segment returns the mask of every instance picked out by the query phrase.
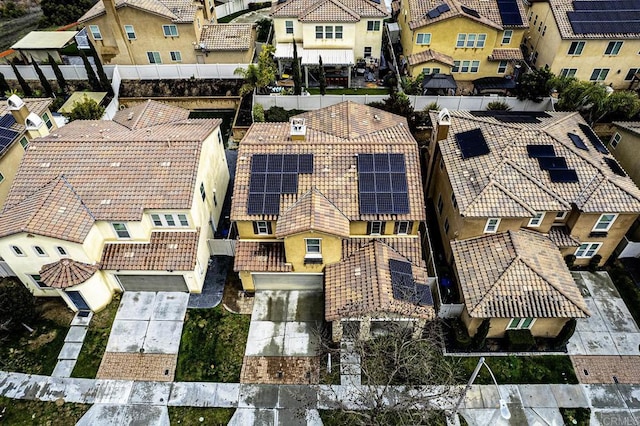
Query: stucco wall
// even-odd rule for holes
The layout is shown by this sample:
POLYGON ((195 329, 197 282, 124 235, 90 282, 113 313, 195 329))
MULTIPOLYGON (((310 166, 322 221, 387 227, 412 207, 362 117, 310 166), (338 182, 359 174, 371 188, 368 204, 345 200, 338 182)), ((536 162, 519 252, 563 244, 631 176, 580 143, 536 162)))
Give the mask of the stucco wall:
MULTIPOLYGON (((547 338, 556 337, 564 325, 569 320, 566 318, 536 318, 530 330, 533 336, 538 337, 545 337, 547 338)), ((492 318, 490 324, 490 328, 487 337, 492 338, 499 338, 504 337, 505 331, 512 318, 492 318)), ((473 336, 482 322, 482 318, 469 318, 466 308, 461 317, 468 329, 469 335, 473 336)))
POLYGON ((610 144, 609 146, 610 152, 612 153, 636 185, 640 187, 640 136, 620 128, 616 126, 615 132, 619 133, 621 137, 620 141, 614 149, 610 144))
POLYGON ((342 242, 341 238, 318 232, 306 232, 299 234, 290 236, 285 239, 285 250, 287 262, 292 264, 294 272, 322 272, 326 264, 339 262, 342 254, 342 242), (311 264, 305 265, 304 262, 306 251, 305 238, 317 238, 321 239, 321 244, 322 264, 311 264))

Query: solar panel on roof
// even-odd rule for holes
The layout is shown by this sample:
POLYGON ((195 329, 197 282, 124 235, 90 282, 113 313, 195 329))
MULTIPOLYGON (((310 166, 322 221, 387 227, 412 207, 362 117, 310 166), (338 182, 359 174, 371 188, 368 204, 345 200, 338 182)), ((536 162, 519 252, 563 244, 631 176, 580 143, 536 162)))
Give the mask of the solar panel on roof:
POLYGON ((614 173, 620 176, 626 176, 625 172, 618 163, 614 159, 608 158, 604 158, 605 162, 614 173))
POLYGON ((522 19, 516 0, 498 0, 498 7, 499 11, 502 21, 503 25, 522 25, 523 23, 522 19))
POLYGON ((282 194, 293 194, 297 193, 298 175, 297 173, 284 173, 282 176, 282 194))
POLYGON ((313 158, 313 154, 300 154, 298 157, 298 173, 304 174, 308 174, 313 173, 313 167, 314 163, 313 158))
POLYGON ((10 140, 11 141, 15 139, 18 134, 18 132, 12 130, 1 128, 0 129, 0 137, 6 138, 10 140))
POLYGON ((393 200, 394 212, 397 214, 404 214, 409 213, 409 203, 408 194, 405 190, 405 192, 399 192, 401 193, 393 192, 393 200))
POLYGON ((275 215, 279 214, 280 194, 270 194, 266 193, 264 197, 264 206, 263 213, 266 214, 275 215))
POLYGON ((3 137, 0 136, 0 152, 4 151, 4 149, 8 147, 11 143, 13 139, 11 139, 3 137))
POLYGON ((381 2, 381 0, 370 0, 373 2, 377 4, 380 4, 381 2))
POLYGON ((266 173, 251 173, 250 177, 249 192, 252 193, 261 193, 265 191, 266 173))
POLYGON ((417 304, 421 306, 433 306, 434 304, 433 298, 432 296, 430 287, 426 285, 420 284, 416 284, 416 292, 417 304))
POLYGON ((299 160, 298 155, 289 154, 285 154, 283 160, 282 172, 298 173, 298 162, 299 160))
POLYGON ((444 13, 451 10, 448 4, 442 4, 438 6, 437 9, 440 13, 444 13))
POLYGON ((538 157, 539 166, 542 170, 559 169, 567 169, 567 165, 566 161, 564 157, 538 157))
POLYGON ((573 0, 573 6, 574 10, 636 10, 640 9, 640 1, 636 0, 618 0, 614 1, 606 0, 591 0, 587 1, 573 0))
POLYGON ((266 171, 267 163, 267 155, 263 154, 259 154, 257 155, 253 155, 251 161, 251 172, 264 172, 266 171))
POLYGON ((376 172, 388 172, 390 169, 389 158, 388 154, 374 154, 374 167, 376 172))
POLYGON ((0 117, 0 128, 10 128, 13 124, 17 123, 16 122, 12 114, 5 114, 4 116, 0 117))
POLYGON ((283 160, 284 156, 280 154, 268 154, 267 163, 267 172, 282 172, 282 168, 283 160))
POLYGON ((247 204, 248 214, 263 214, 264 202, 264 193, 249 193, 247 204))
POLYGON ((358 154, 358 177, 360 210, 360 214, 404 214, 409 213, 409 204, 408 200, 405 161, 403 154, 358 154))
POLYGON ((462 158, 465 159, 487 154, 491 151, 490 150, 484 137, 480 129, 474 129, 469 131, 458 133, 455 135, 457 143, 462 153, 462 158))
POLYGON ((431 18, 432 19, 439 17, 441 13, 436 9, 432 9, 427 13, 427 17, 431 18))
POLYGON ((597 135, 593 131, 590 127, 584 124, 579 124, 580 129, 583 131, 591 143, 596 149, 598 151, 603 154, 607 154, 609 153, 607 149, 597 135))
POLYGON ((377 214, 377 207, 376 194, 372 192, 368 193, 360 192, 359 197, 360 214, 377 214))
POLYGON ((374 171, 373 160, 373 154, 359 154, 358 157, 357 163, 358 171, 361 172, 372 172, 374 171))
POLYGON ((391 173, 391 182, 392 192, 402 192, 407 193, 407 186, 406 175, 403 173, 391 173))
POLYGON ((375 173, 375 189, 377 193, 384 192, 391 192, 391 178, 389 173, 375 173))
POLYGON ((552 182, 561 183, 565 183, 578 182, 578 177, 576 171, 573 169, 550 169, 548 171, 552 182))
POLYGON ((580 136, 572 133, 568 133, 568 135, 571 140, 577 148, 588 151, 588 148, 580 136))
POLYGON ((274 194, 281 194, 281 189, 282 175, 278 173, 271 173, 266 175, 265 193, 274 194))
POLYGON ((359 173, 359 192, 375 192, 376 188, 375 187, 375 173, 359 173))
POLYGON ((529 158, 550 157, 555 157, 555 151, 553 145, 528 145, 526 146, 529 158))
POLYGON ((479 13, 475 10, 467 7, 465 6, 461 6, 462 11, 471 16, 473 16, 477 18, 481 18, 480 17, 479 13))
POLYGON ((471 112, 474 116, 481 117, 492 117, 502 122, 511 123, 540 123, 542 118, 548 118, 551 116, 544 112, 527 112, 521 111, 517 112, 505 111, 473 111, 471 112))
POLYGON ((405 164, 404 155, 400 154, 389 154, 390 171, 393 172, 398 172, 405 173, 406 171, 405 164))
POLYGON ((621 34, 634 34, 640 32, 640 1, 636 0, 618 0, 614 1, 573 1, 573 10, 567 11, 567 16, 573 30, 576 34, 596 34, 600 33, 621 34))
POLYGON ((392 291, 394 299, 406 301, 423 306, 433 306, 433 300, 429 286, 421 284, 417 284, 413 278, 412 267, 411 263, 394 259, 389 259, 389 268, 391 277, 392 291))

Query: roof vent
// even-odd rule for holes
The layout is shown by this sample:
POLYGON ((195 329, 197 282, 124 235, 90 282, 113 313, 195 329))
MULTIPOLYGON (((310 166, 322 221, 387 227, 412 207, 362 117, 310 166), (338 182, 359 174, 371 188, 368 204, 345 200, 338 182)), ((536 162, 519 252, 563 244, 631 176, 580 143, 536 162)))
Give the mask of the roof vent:
POLYGON ((374 114, 374 120, 379 121, 381 120, 380 116, 378 114, 374 114))
POLYGON ((110 205, 111 203, 111 199, 104 199, 102 200, 101 200, 100 204, 103 205, 110 205))
POLYGON ((127 120, 132 120, 134 115, 134 113, 132 112, 130 112, 127 117, 127 120))
POLYGON ((178 244, 174 243, 170 244, 169 245, 168 243, 167 248, 170 249, 174 250, 178 248, 178 244))
POLYGON ((123 255, 123 257, 128 258, 133 258, 135 254, 135 252, 133 251, 129 252, 125 252, 123 255))
POLYGON ((162 167, 168 167, 172 164, 171 163, 170 161, 163 161, 165 162, 161 162, 160 165, 162 167))
POLYGON ((112 162, 110 165, 110 167, 120 167, 121 165, 121 163, 119 162, 112 162))
POLYGON ((64 213, 66 211, 66 207, 62 206, 58 209, 58 213, 64 213))
POLYGON ((36 130, 41 127, 44 123, 43 121, 38 115, 34 113, 30 113, 25 120, 25 126, 27 130, 36 130))
POLYGON ((290 135, 292 140, 306 140, 306 122, 304 118, 292 118, 291 123, 291 131, 290 135))
POLYGON ((24 106, 25 104, 23 100, 18 96, 14 94, 10 96, 7 100, 7 105, 9 110, 18 110, 24 106))
POLYGON ((49 168, 51 164, 50 162, 45 162, 47 163, 41 163, 40 166, 42 168, 49 168))
POLYGON ((361 274, 361 269, 362 268, 358 267, 354 269, 354 275, 356 276, 360 276, 361 274))

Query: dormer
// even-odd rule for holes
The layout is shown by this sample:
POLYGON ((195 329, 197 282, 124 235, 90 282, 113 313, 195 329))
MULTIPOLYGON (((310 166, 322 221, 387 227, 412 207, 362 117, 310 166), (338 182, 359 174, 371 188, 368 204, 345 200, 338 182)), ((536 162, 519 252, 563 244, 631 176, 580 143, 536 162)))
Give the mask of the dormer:
POLYGON ((304 141, 306 138, 306 123, 304 118, 292 118, 290 125, 290 134, 291 140, 300 140, 304 141))

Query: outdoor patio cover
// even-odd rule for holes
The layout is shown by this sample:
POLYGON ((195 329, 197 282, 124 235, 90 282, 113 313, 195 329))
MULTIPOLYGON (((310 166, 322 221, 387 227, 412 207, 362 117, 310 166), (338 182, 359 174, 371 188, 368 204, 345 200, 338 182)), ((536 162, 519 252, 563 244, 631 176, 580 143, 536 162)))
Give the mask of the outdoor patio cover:
POLYGON ((501 89, 508 90, 516 88, 516 83, 515 79, 511 78, 501 77, 485 77, 473 81, 474 87, 477 91, 496 89, 501 89))
POLYGON ((61 49, 65 47, 67 43, 73 40, 78 31, 32 31, 16 43, 11 48, 16 50, 25 49, 33 49, 37 50, 50 49, 61 49))
POLYGON ((323 65, 354 65, 354 55, 352 49, 305 49, 302 55, 302 60, 301 62, 303 66, 308 65, 318 65, 320 55, 322 58, 323 65))
MULTIPOLYGON (((293 43, 277 43, 276 48, 274 55, 275 59, 293 59, 293 43)), ((297 54, 299 58, 303 56, 304 49, 301 44, 297 44, 297 54)))
POLYGON ((426 90, 453 89, 457 89, 457 85, 453 76, 446 74, 432 74, 428 75, 425 75, 423 79, 423 89, 426 90))

